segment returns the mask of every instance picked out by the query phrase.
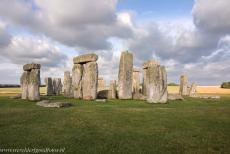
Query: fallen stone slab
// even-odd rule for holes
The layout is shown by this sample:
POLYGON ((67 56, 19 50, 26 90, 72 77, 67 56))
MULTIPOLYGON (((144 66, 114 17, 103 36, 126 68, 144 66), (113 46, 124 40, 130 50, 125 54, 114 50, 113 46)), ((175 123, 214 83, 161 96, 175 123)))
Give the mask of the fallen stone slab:
POLYGON ((21 94, 19 94, 15 96, 10 96, 9 99, 20 99, 21 98, 21 94))
POLYGON ((97 99, 94 101, 99 102, 106 102, 108 100, 104 99, 97 99))
POLYGON ((192 98, 196 98, 207 99, 220 99, 222 97, 218 96, 206 95, 202 95, 204 96, 195 96, 192 98))
POLYGON ((40 69, 41 67, 41 65, 39 64, 32 63, 30 64, 25 64, 23 67, 24 72, 25 71, 29 71, 33 69, 40 69))
POLYGON ((73 63, 76 64, 84 64, 90 62, 96 62, 98 58, 98 56, 96 54, 92 53, 91 54, 87 54, 78 56, 73 58, 73 63))
POLYGON ((184 100, 184 98, 179 94, 168 94, 168 100, 184 100))
POLYGON ((72 104, 68 102, 52 102, 48 100, 42 100, 44 101, 37 102, 36 105, 44 107, 52 108, 56 108, 67 107, 72 106, 72 104))

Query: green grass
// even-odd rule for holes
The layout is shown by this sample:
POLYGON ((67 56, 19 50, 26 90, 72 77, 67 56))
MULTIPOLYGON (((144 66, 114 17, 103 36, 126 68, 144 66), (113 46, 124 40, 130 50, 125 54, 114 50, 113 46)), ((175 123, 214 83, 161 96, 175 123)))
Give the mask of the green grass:
POLYGON ((173 153, 177 154, 184 153, 192 154, 197 153, 203 154, 208 153, 230 153, 230 97, 224 97, 219 100, 205 100, 188 98, 184 101, 171 101, 167 104, 150 104, 140 101, 129 100, 125 101, 117 100, 112 100, 105 103, 70 99, 66 99, 61 96, 59 97, 50 97, 49 99, 72 102, 74 105, 68 108, 55 109, 36 106, 34 102, 19 100, 11 100, 6 97, 0 97, 0 148, 22 148, 26 147, 33 148, 65 148, 65 152, 70 153, 116 153, 121 153, 125 154, 132 153, 163 153, 161 154, 173 153))

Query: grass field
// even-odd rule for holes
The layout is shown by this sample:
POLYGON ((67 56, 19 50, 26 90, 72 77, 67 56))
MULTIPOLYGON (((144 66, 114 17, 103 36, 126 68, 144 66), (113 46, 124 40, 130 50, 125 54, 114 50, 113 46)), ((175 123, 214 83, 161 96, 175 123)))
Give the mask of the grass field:
POLYGON ((54 109, 40 107, 29 101, 8 99, 8 97, 0 97, 0 148, 65 148, 65 153, 116 153, 121 153, 125 154, 132 153, 156 153, 169 154, 192 153, 204 154, 215 153, 230 153, 230 96, 223 97, 219 100, 206 100, 187 98, 183 102, 177 101, 171 101, 167 104, 148 104, 142 101, 126 100, 128 101, 112 100, 104 103, 71 99, 61 97, 43 97, 43 99, 48 99, 72 102, 73 106, 68 108, 54 109))

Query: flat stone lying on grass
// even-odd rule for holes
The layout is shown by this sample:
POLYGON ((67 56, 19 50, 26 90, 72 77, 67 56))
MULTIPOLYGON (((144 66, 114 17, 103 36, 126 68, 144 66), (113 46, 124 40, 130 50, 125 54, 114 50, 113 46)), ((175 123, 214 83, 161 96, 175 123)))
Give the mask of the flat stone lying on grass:
POLYGON ((72 106, 72 104, 68 102, 52 102, 48 100, 42 100, 44 101, 37 102, 36 105, 44 107, 52 108, 56 108, 67 107, 72 106))
POLYGON ((106 102, 108 100, 104 99, 97 99, 94 101, 99 102, 106 102))
POLYGON ((218 96, 206 95, 202 95, 204 96, 196 96, 192 98, 196 98, 207 99, 220 99, 222 97, 218 96))
POLYGON ((133 99, 136 100, 146 100, 148 98, 146 96, 138 92, 133 94, 133 99))
POLYGON ((168 94, 168 100, 184 100, 184 98, 179 94, 168 94))
POLYGON ((17 94, 16 96, 11 96, 8 98, 13 99, 20 99, 21 98, 21 94, 17 94))

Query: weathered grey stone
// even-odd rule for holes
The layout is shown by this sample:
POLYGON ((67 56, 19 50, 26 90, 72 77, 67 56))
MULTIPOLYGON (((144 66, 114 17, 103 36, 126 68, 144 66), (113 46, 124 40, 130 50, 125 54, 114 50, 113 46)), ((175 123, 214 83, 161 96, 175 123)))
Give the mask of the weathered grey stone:
POLYGON ((160 65, 158 61, 154 60, 148 60, 144 62, 142 66, 143 69, 147 69, 149 67, 157 65, 160 65))
POLYGON ((147 67, 146 74, 146 86, 147 102, 152 103, 166 103, 167 101, 167 76, 166 71, 164 66, 156 65, 152 65, 154 66, 147 67))
POLYGON ((16 96, 11 96, 8 98, 13 99, 20 99, 21 98, 21 94, 17 94, 16 96))
POLYGON ((148 98, 146 96, 141 93, 138 92, 133 94, 133 99, 136 100, 146 100, 148 98))
POLYGON ((220 96, 208 95, 203 95, 199 96, 192 96, 195 98, 208 99, 220 99, 221 97, 220 96))
POLYGON ((94 101, 99 102, 106 102, 108 100, 104 99, 97 99, 94 101))
POLYGON ((105 90, 106 87, 105 82, 103 78, 104 77, 98 77, 98 90, 97 91, 105 90))
POLYGON ((39 64, 31 63, 33 64, 26 64, 23 66, 23 70, 26 71, 31 71, 33 69, 40 69, 41 65, 39 64))
POLYGON ((61 95, 62 91, 62 87, 63 87, 61 80, 61 78, 54 78, 53 81, 53 85, 54 95, 58 95, 56 96, 61 95))
POLYGON ((47 96, 51 96, 55 94, 54 93, 53 89, 54 91, 53 86, 53 82, 51 77, 47 77, 46 79, 45 77, 46 90, 46 94, 47 96))
POLYGON ((82 83, 83 69, 83 65, 79 64, 74 64, 72 71, 72 84, 73 88, 74 98, 81 99, 83 95, 82 92, 82 83))
POLYGON ((196 83, 192 83, 192 84, 189 90, 189 96, 192 97, 196 96, 197 94, 197 88, 196 90, 197 86, 196 83))
POLYGON ((133 68, 133 73, 132 88, 132 92, 135 93, 139 93, 140 91, 140 70, 136 68, 133 68))
POLYGON ((67 97, 73 97, 73 91, 72 82, 72 78, 69 71, 65 71, 67 72, 64 72, 64 87, 63 85, 64 92, 64 96, 67 97))
POLYGON ((179 94, 168 94, 168 100, 184 100, 184 98, 179 94))
POLYGON ((25 73, 24 71, 20 79, 21 89, 21 98, 24 99, 28 99, 28 91, 29 77, 29 72, 25 71, 25 73))
POLYGON ((39 88, 40 84, 40 64, 35 64, 31 63, 33 64, 27 64, 23 66, 24 71, 25 70, 22 75, 20 80, 21 84, 21 98, 24 99, 28 99, 33 101, 35 100, 39 100, 40 98, 40 92, 39 88))
POLYGON ((145 95, 147 95, 147 91, 146 82, 148 82, 147 79, 148 79, 147 76, 147 70, 150 66, 151 67, 155 66, 160 65, 158 61, 154 60, 148 60, 144 62, 142 66, 143 70, 143 78, 142 91, 143 95, 147 96, 145 95))
POLYGON ((119 99, 132 99, 132 81, 133 63, 133 55, 127 51, 121 53, 119 68, 118 83, 118 95, 119 99))
POLYGON ((87 54, 78 56, 73 58, 73 63, 76 64, 84 64, 90 62, 96 62, 98 58, 98 56, 96 54, 92 53, 91 54, 87 54))
POLYGON ((116 99, 117 94, 116 89, 116 80, 112 80, 110 81, 109 92, 109 99, 116 99))
POLYGON ((179 91, 180 95, 185 96, 189 95, 188 94, 188 79, 186 75, 181 75, 180 80, 180 87, 179 91))
POLYGON ((83 99, 87 100, 91 100, 96 99, 97 95, 98 78, 98 66, 96 62, 90 62, 83 65, 82 87, 82 89, 83 99))
POLYGON ((67 102, 52 102, 48 100, 42 100, 44 101, 37 102, 36 105, 49 108, 56 108, 67 107, 72 106, 72 104, 67 102))
POLYGON ((39 90, 40 84, 40 69, 32 69, 30 73, 29 72, 30 76, 30 81, 28 85, 28 99, 31 100, 40 100, 40 88, 39 90))

